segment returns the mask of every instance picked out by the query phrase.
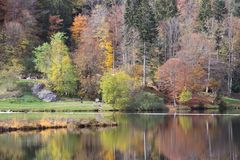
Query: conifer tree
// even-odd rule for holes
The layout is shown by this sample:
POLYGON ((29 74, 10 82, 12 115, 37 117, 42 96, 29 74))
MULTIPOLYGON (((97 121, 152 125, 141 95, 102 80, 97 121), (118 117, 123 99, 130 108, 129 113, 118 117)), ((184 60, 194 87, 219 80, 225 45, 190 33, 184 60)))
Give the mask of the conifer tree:
POLYGON ((207 22, 212 16, 212 10, 211 1, 209 0, 201 0, 200 8, 198 17, 199 21, 199 29, 203 32, 208 32, 207 22))
POLYGON ((224 15, 228 14, 227 13, 226 5, 224 0, 215 0, 213 4, 213 13, 214 19, 218 21, 219 22, 220 22, 224 19, 224 15))
POLYGON ((173 17, 177 15, 178 11, 177 5, 177 1, 175 0, 156 0, 155 5, 156 19, 159 21, 167 19, 171 17, 173 17))
POLYGON ((240 0, 235 0, 235 4, 234 15, 240 17, 240 0))

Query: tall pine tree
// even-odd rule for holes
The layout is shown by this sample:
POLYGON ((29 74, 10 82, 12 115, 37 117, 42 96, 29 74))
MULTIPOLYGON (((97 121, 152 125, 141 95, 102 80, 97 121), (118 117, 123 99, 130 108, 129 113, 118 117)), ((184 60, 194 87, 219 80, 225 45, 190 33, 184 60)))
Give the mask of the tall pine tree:
POLYGON ((155 5, 156 19, 159 21, 164 20, 169 18, 172 17, 176 16, 178 12, 177 3, 177 1, 175 0, 157 0, 155 1, 155 5))
POLYGON ((235 4, 234 15, 240 17, 240 0, 235 0, 235 4))
POLYGON ((157 27, 157 23, 155 17, 155 13, 153 12, 153 8, 149 5, 149 1, 147 0, 127 0, 126 10, 125 15, 126 25, 127 23, 128 27, 133 27, 137 29, 139 33, 139 35, 143 45, 142 49, 143 61, 143 85, 146 85, 146 74, 147 58, 151 56, 150 47, 151 49, 152 44, 154 44, 156 40, 156 36, 158 35, 157 27))
POLYGON ((207 24, 208 20, 212 17, 212 10, 211 1, 209 0, 202 0, 200 6, 201 4, 198 17, 199 21, 199 29, 203 32, 208 32, 208 28, 207 24))
POLYGON ((219 22, 223 21, 226 14, 227 14, 227 10, 226 5, 224 0, 214 0, 213 7, 213 13, 214 19, 218 21, 219 22))

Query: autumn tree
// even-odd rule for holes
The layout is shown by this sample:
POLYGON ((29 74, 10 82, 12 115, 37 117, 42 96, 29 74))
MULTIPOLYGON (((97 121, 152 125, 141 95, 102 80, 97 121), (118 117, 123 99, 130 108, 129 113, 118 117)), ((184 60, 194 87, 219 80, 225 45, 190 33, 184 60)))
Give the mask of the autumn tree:
POLYGON ((110 37, 112 42, 113 54, 113 70, 120 67, 123 63, 124 45, 124 35, 125 37, 124 33, 123 35, 125 27, 124 20, 124 8, 125 6, 117 1, 113 1, 112 7, 111 8, 109 12, 107 17, 107 21, 109 25, 109 29, 110 37))
POLYGON ((62 27, 63 19, 61 19, 58 15, 56 16, 51 16, 50 14, 49 19, 49 24, 50 24, 48 28, 49 32, 49 34, 48 32, 49 36, 51 36, 58 32, 59 32, 62 27))
POLYGON ((87 17, 83 15, 79 15, 75 17, 71 28, 72 36, 73 40, 76 42, 80 41, 81 36, 85 29, 87 24, 87 17))
POLYGON ((98 40, 99 44, 100 51, 102 51, 102 55, 103 54, 105 58, 104 63, 104 67, 107 71, 108 70, 113 68, 113 49, 112 44, 109 33, 109 27, 108 23, 104 22, 102 23, 97 33, 98 40))
POLYGON ((12 0, 7 0, 6 2, 5 0, 5 5, 4 10, 5 8, 4 21, 4 26, 2 26, 3 30, 8 38, 7 41, 8 46, 11 46, 12 54, 11 56, 17 60, 20 64, 24 66, 24 71, 26 71, 22 74, 27 74, 33 72, 34 72, 34 65, 32 61, 33 61, 32 49, 39 44, 39 37, 37 32, 35 31, 38 31, 37 21, 34 13, 35 13, 35 8, 34 8, 36 1, 32 0, 28 1, 25 1, 21 0, 16 2, 12 0))
POLYGON ((105 22, 107 14, 107 9, 103 6, 96 6, 92 14, 89 18, 87 23, 86 28, 82 34, 81 39, 82 40, 78 43, 78 47, 75 53, 74 60, 75 65, 76 63, 78 73, 78 77, 80 82, 80 87, 79 94, 88 98, 93 99, 99 96, 99 81, 103 72, 105 68, 106 57, 105 53, 109 50, 105 50, 106 44, 105 42, 109 40, 108 37, 108 28, 104 28, 103 25, 105 22))
POLYGON ((191 68, 179 59, 175 58, 170 58, 165 64, 160 67, 159 68, 156 74, 156 78, 158 83, 158 89, 166 95, 174 105, 175 107, 177 104, 177 98, 184 88, 188 88, 187 89, 190 87, 188 82, 191 71, 191 68))
POLYGON ((45 43, 41 46, 35 49, 35 54, 36 58, 35 60, 36 66, 38 70, 46 75, 49 82, 52 87, 52 89, 62 95, 68 95, 75 94, 77 85, 77 80, 75 74, 75 70, 72 64, 69 54, 68 47, 63 43, 66 39, 64 33, 58 32, 51 37, 51 41, 49 44, 45 43))

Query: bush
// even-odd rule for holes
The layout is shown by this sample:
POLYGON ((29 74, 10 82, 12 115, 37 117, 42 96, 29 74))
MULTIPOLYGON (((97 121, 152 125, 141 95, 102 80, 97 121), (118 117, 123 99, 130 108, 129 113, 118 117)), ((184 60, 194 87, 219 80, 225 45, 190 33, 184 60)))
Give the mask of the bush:
POLYGON ((112 104, 114 108, 119 107, 123 107, 128 101, 131 91, 132 90, 133 90, 134 85, 134 81, 129 75, 122 71, 116 72, 118 73, 113 74, 109 72, 104 74, 104 75, 101 79, 100 84, 100 88, 102 92, 102 97, 105 102, 109 104, 112 104))
POLYGON ((149 111, 160 110, 163 111, 168 109, 165 107, 163 98, 159 97, 156 95, 155 94, 143 91, 134 91, 136 92, 132 93, 127 103, 126 104, 126 109, 129 110, 149 111))
POLYGON ((13 103, 28 103, 41 102, 41 100, 34 96, 30 93, 29 93, 27 94, 26 94, 20 97, 16 98, 11 98, 7 100, 8 102, 13 103))
POLYGON ((20 80, 16 82, 17 84, 18 89, 22 92, 24 93, 27 92, 31 92, 31 88, 32 88, 35 82, 36 81, 30 80, 20 80))
POLYGON ((182 103, 185 103, 192 99, 192 94, 188 89, 184 88, 184 89, 181 93, 179 97, 179 101, 182 103))

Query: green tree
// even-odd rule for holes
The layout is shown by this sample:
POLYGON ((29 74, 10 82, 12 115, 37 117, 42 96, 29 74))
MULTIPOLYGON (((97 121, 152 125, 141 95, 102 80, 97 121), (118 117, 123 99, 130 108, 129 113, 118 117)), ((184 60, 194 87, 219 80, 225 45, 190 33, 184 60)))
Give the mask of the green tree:
POLYGON ((45 74, 46 75, 48 74, 50 65, 51 65, 51 54, 50 56, 51 47, 49 43, 44 43, 44 44, 36 48, 35 49, 33 52, 35 56, 35 57, 34 61, 36 65, 36 69, 41 72, 45 74))
POLYGON ((234 15, 240 17, 240 0, 235 0, 235 4, 234 15))
POLYGON ((213 15, 215 19, 219 22, 223 21, 225 17, 223 16, 226 15, 227 11, 226 5, 224 0, 214 0, 213 7, 213 15))
POLYGON ((128 27, 137 29, 140 39, 142 43, 142 50, 141 52, 143 56, 143 62, 142 60, 143 66, 143 85, 146 85, 146 80, 147 72, 146 67, 147 69, 147 60, 150 59, 151 55, 153 55, 151 51, 151 50, 155 43, 158 35, 157 24, 155 17, 155 12, 154 14, 153 9, 150 5, 148 0, 134 0, 136 1, 127 0, 127 3, 125 13, 125 20, 128 27))
POLYGON ((62 27, 60 31, 67 33, 67 35, 70 35, 69 29, 72 23, 72 16, 74 8, 74 2, 71 0, 42 0, 36 2, 36 7, 38 10, 37 14, 39 25, 41 29, 40 31, 42 36, 40 37, 44 40, 47 40, 49 36, 48 35, 49 30, 48 29, 51 24, 50 25, 49 18, 52 16, 58 16, 60 17, 58 18, 63 20, 62 27))
POLYGON ((173 17, 177 15, 178 11, 177 4, 176 0, 156 0, 155 3, 155 9, 156 19, 159 21, 165 20, 171 17, 173 17))
POLYGON ((208 29, 207 22, 212 16, 212 10, 211 1, 209 0, 201 0, 200 8, 198 17, 199 21, 199 26, 201 31, 204 32, 208 32, 208 29))
POLYGON ((179 97, 179 101, 182 103, 185 103, 189 101, 192 97, 192 93, 185 87, 181 93, 179 97))
POLYGON ((41 72, 45 73, 53 89, 54 90, 60 94, 66 94, 64 95, 74 94, 76 90, 77 84, 77 79, 75 74, 75 70, 70 58, 69 53, 68 47, 66 46, 64 42, 66 39, 64 33, 59 32, 57 33, 51 37, 51 41, 50 44, 46 43, 45 43, 41 46, 36 48, 34 52, 36 57, 35 61, 36 65, 36 68, 41 72))
POLYGON ((129 75, 122 71, 120 71, 113 74, 112 73, 112 72, 105 73, 100 82, 100 87, 102 92, 102 96, 104 101, 109 104, 111 104, 115 107, 122 107, 125 105, 129 98, 129 96, 134 84, 134 82, 133 80, 129 75))

